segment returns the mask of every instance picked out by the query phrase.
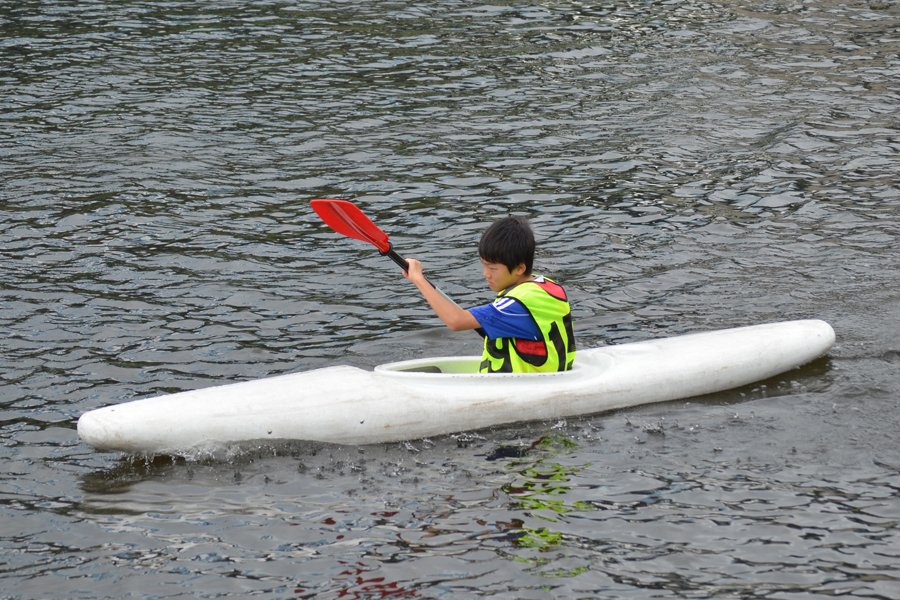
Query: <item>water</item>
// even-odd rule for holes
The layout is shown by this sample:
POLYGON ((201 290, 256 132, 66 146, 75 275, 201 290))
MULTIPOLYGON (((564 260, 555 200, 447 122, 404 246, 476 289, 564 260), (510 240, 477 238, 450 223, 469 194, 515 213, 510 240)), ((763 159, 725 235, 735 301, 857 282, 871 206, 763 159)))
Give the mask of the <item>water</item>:
POLYGON ((0 321, 4 334, 0 347, 0 598, 317 598, 530 598, 897 598, 900 594, 898 391, 900 167, 900 12, 896 3, 849 1, 479 2, 83 2, 0 1, 0 321), (394 266, 366 245, 333 235, 307 207, 312 197, 352 198, 385 230, 401 253, 424 260, 427 275, 464 306, 489 301, 473 246, 486 223, 510 213, 529 216, 539 237, 538 269, 568 286, 581 348, 792 318, 822 318, 834 325, 839 341, 826 358, 776 379, 718 395, 557 422, 540 422, 370 448, 312 444, 234 449, 219 457, 127 457, 94 451, 79 441, 74 423, 85 410, 145 396, 337 364, 365 367, 419 356, 478 353, 476 336, 446 332, 394 266))

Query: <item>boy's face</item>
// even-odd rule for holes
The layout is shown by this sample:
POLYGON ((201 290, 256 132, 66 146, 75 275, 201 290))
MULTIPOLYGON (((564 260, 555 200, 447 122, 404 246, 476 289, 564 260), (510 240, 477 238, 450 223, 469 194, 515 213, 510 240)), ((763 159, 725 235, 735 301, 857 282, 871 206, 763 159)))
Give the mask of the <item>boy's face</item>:
POLYGON ((495 292, 499 292, 507 288, 520 282, 525 272, 526 268, 522 262, 512 273, 505 264, 499 263, 493 263, 481 259, 484 268, 483 273, 491 290, 495 292))

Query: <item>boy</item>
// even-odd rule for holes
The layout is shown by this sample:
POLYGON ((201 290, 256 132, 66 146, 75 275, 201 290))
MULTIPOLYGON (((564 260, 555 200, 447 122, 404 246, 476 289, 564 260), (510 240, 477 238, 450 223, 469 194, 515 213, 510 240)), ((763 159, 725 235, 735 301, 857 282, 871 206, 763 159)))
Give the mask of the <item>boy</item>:
POLYGON ((492 224, 484 233, 479 243, 479 254, 484 267, 483 274, 492 290, 499 294, 492 304, 465 310, 440 295, 424 277, 421 262, 408 258, 409 270, 403 275, 415 284, 438 316, 453 331, 481 328, 484 332, 484 347, 480 372, 495 372, 516 373, 562 371, 571 369, 575 356, 575 341, 569 304, 564 289, 550 280, 532 274, 535 245, 534 235, 526 220, 508 216, 492 224))

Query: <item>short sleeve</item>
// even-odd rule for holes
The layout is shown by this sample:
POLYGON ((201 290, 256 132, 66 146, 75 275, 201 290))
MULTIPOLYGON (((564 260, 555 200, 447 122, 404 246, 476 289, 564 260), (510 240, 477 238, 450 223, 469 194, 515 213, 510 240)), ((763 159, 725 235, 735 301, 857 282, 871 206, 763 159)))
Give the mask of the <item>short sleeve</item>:
POLYGON ((523 304, 516 299, 507 297, 498 299, 491 304, 473 308, 468 310, 478 321, 489 339, 510 338, 518 338, 532 340, 542 340, 543 337, 537 324, 523 304))

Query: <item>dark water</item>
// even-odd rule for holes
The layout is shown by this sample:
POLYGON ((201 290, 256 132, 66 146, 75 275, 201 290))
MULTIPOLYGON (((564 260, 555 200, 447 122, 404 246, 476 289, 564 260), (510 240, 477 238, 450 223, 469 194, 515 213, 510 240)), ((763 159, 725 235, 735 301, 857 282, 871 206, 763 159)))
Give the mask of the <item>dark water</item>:
POLYGON ((3 599, 148 598, 470 598, 900 598, 898 395, 900 391, 900 185, 900 9, 896 2, 695 0, 588 2, 351 1, 155 2, 0 1, 0 408, 0 595, 3 599), (487 222, 510 213, 529 216, 539 237, 538 268, 568 285, 582 348, 782 319, 822 318, 834 325, 839 341, 826 358, 777 379, 711 397, 573 419, 373 447, 295 446, 235 449, 228 456, 143 459, 93 451, 78 440, 74 423, 85 410, 150 395, 338 364, 368 366, 425 355, 478 353, 476 336, 446 332, 394 266, 366 245, 335 236, 308 209, 314 197, 352 198, 388 232, 400 252, 424 260, 428 276, 465 306, 488 301, 473 246, 487 222))

